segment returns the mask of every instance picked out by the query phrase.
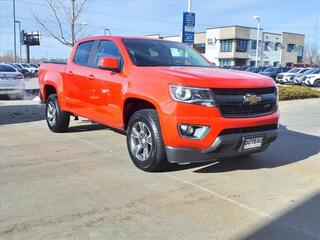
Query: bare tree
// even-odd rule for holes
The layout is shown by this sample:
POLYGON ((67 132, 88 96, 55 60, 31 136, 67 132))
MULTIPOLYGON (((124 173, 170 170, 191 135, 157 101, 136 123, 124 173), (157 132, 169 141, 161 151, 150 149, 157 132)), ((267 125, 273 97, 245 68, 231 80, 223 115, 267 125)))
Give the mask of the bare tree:
POLYGON ((43 28, 48 34, 57 40, 61 43, 67 46, 72 47, 75 43, 83 34, 85 24, 80 23, 81 17, 85 11, 85 7, 87 0, 70 0, 66 1, 58 0, 46 0, 50 14, 47 20, 40 19, 35 13, 31 11, 35 19, 43 28), (51 26, 52 23, 56 26, 51 26))
POLYGON ((312 42, 314 43, 306 43, 304 49, 304 62, 310 64, 320 64, 320 50, 316 43, 317 42, 312 42))

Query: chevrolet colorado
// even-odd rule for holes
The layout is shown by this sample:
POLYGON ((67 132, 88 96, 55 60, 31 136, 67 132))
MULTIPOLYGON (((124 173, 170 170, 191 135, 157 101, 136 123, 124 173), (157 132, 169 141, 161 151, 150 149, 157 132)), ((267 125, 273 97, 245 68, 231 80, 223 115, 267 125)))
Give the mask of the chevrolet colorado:
POLYGON ((171 163, 185 163, 211 161, 220 158, 231 156, 249 154, 265 150, 276 138, 279 118, 277 88, 273 80, 268 77, 252 73, 212 68, 211 64, 200 54, 185 44, 157 39, 110 36, 100 36, 81 39, 74 46, 67 63, 42 63, 39 72, 40 97, 46 105, 46 118, 48 126, 53 132, 63 132, 67 130, 71 115, 80 116, 122 131, 126 134, 129 154, 134 164, 143 171, 159 171, 171 163))

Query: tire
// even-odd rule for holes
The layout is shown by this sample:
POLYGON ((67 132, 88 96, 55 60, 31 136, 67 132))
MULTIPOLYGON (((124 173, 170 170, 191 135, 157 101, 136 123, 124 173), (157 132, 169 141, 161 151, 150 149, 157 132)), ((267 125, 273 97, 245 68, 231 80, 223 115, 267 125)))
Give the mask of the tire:
POLYGON ((320 79, 316 79, 318 80, 315 80, 314 85, 316 87, 320 87, 320 79))
POLYGON ((47 124, 50 130, 54 132, 65 132, 68 128, 70 120, 70 114, 61 110, 59 105, 57 95, 53 94, 48 97, 48 98, 46 102, 46 118, 47 124))
POLYGON ((158 115, 156 110, 152 109, 143 109, 145 110, 140 110, 134 113, 131 117, 128 124, 127 139, 127 145, 130 157, 133 162, 135 166, 144 171, 153 172, 162 170, 168 166, 169 164, 166 158, 165 149, 160 127, 158 115))

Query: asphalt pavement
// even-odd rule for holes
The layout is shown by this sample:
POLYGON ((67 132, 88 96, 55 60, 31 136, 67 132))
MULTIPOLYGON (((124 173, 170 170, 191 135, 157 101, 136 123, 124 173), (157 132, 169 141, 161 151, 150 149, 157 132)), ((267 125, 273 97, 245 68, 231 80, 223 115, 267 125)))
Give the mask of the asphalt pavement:
POLYGON ((167 171, 159 173, 146 173, 134 167, 127 152, 125 137, 104 126, 82 119, 72 122, 68 132, 60 134, 50 132, 44 119, 44 106, 32 100, 24 100, 0 101, 0 240, 29 239, 186 239, 320 239, 320 99, 280 102, 281 122, 278 138, 267 151, 247 157, 227 159, 208 164, 186 165, 173 165, 167 171))

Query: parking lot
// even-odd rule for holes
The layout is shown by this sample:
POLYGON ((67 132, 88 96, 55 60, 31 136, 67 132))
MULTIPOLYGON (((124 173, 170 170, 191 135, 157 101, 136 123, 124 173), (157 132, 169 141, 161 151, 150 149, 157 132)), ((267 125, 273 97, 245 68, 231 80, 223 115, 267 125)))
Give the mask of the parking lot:
POLYGON ((0 231, 0 239, 320 239, 320 99, 280 102, 281 117, 280 136, 276 142, 265 152, 248 157, 227 159, 208 164, 188 165, 176 165, 169 168, 167 172, 147 173, 139 170, 132 164, 127 151, 125 137, 105 127, 83 119, 72 121, 70 131, 59 135, 50 132, 44 119, 44 106, 32 100, 0 101, 0 231))

